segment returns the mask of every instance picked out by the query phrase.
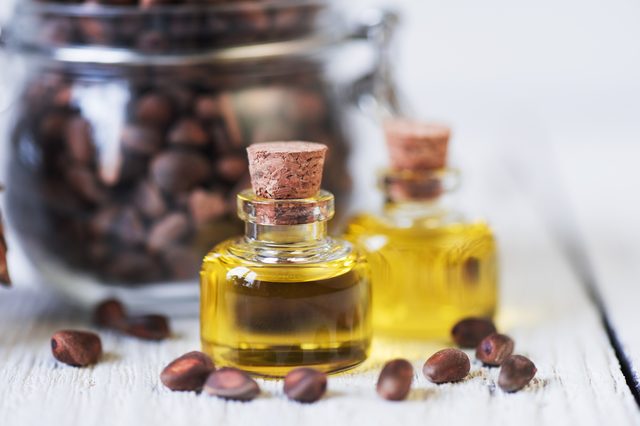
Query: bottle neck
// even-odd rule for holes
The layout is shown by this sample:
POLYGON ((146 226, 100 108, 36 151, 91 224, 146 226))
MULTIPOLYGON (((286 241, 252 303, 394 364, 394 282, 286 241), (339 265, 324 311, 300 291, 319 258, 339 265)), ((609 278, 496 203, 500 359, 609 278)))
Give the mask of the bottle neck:
POLYGON ((334 216, 334 197, 329 192, 322 190, 313 197, 302 199, 267 199, 257 197, 252 190, 245 190, 238 194, 238 215, 245 223, 245 239, 249 242, 270 245, 294 245, 311 246, 327 242, 327 222, 334 216))
POLYGON ((459 173, 453 169, 438 169, 440 170, 406 171, 389 170, 383 173, 381 181, 381 187, 385 195, 385 205, 384 210, 387 215, 404 218, 440 218, 450 213, 453 195, 459 184, 459 173))
POLYGON ((327 221, 318 221, 310 223, 293 225, 266 225, 250 222, 245 222, 245 238, 249 241, 271 244, 281 245, 290 244, 316 244, 321 243, 327 239, 327 221))

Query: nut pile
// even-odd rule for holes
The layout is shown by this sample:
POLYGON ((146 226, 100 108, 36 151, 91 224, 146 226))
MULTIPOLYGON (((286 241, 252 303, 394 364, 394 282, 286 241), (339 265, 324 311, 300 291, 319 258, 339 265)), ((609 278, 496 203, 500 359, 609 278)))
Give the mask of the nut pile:
POLYGON ((16 230, 30 252, 42 253, 70 269, 89 272, 102 282, 119 285, 182 281, 195 279, 203 255, 216 243, 241 231, 241 223, 236 217, 235 197, 238 191, 249 186, 245 144, 265 140, 317 140, 329 145, 333 156, 327 172, 326 187, 336 194, 338 202, 348 191, 350 182, 346 166, 347 146, 317 65, 290 63, 284 75, 266 65, 262 68, 269 76, 223 72, 214 66, 182 67, 166 71, 154 68, 139 76, 134 70, 122 76, 126 84, 88 83, 80 76, 64 72, 42 73, 27 87, 13 134, 13 157, 10 162, 8 204, 16 230), (121 104, 105 101, 98 116, 91 113, 91 101, 97 94, 108 93, 109 99, 130 99, 121 104), (125 114, 123 127, 112 126, 110 114, 125 114))
POLYGON ((39 0, 43 3, 88 4, 93 5, 80 13, 42 13, 32 27, 36 30, 32 35, 31 42, 42 46, 54 46, 66 44, 111 46, 136 49, 140 51, 158 53, 194 51, 242 43, 261 42, 287 39, 302 36, 314 30, 318 14, 323 8, 322 2, 300 1, 284 6, 272 6, 259 1, 239 3, 227 0, 98 0, 99 5, 107 6, 103 9, 95 7, 96 0, 39 0), (153 7, 166 5, 187 6, 178 13, 170 9, 153 7), (107 13, 108 6, 130 6, 129 10, 119 9, 117 13, 107 13), (227 6, 216 9, 216 5, 227 6))

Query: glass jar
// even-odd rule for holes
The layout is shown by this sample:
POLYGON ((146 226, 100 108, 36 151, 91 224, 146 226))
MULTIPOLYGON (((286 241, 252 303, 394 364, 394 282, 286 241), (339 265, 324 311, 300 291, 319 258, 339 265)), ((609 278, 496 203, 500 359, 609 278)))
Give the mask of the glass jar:
POLYGON ((197 274, 201 258, 213 244, 241 231, 241 223, 234 216, 235 194, 249 185, 244 146, 270 140, 313 140, 330 146, 325 185, 342 205, 350 194, 350 178, 347 163, 349 148, 341 112, 348 102, 382 78, 376 71, 380 56, 373 54, 353 79, 367 84, 350 85, 335 72, 334 56, 353 39, 378 39, 378 53, 394 22, 393 15, 383 15, 365 25, 348 26, 324 0, 266 1, 208 5, 197 4, 149 7, 66 4, 22 1, 17 8, 6 43, 15 60, 26 61, 27 71, 19 87, 8 132, 7 205, 10 223, 28 257, 45 280, 76 300, 89 305, 106 297, 120 297, 133 307, 167 301, 172 308, 180 301, 189 302, 185 309, 194 313, 198 295, 197 274))

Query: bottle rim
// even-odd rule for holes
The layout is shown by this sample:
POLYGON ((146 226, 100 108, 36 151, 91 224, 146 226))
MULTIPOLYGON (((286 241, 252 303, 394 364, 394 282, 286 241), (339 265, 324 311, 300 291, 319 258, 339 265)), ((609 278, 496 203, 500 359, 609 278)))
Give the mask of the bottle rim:
POLYGON ((333 194, 325 190, 320 190, 315 196, 302 199, 269 199, 256 196, 252 189, 247 189, 240 192, 237 196, 238 217, 243 221, 262 225, 299 225, 331 220, 335 213, 335 202, 333 194))
POLYGON ((407 170, 387 169, 382 171, 379 176, 379 187, 385 193, 387 201, 391 202, 414 201, 430 201, 439 198, 441 195, 453 192, 459 188, 460 182, 460 171, 455 168, 442 168, 440 169, 414 170, 407 170))

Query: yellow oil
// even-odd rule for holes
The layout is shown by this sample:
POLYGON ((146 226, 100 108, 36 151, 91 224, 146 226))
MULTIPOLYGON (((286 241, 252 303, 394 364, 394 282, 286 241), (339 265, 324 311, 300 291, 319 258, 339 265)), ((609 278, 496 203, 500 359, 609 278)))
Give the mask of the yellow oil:
POLYGON ((309 366, 325 372, 337 372, 354 366, 365 360, 368 354, 371 336, 370 310, 371 294, 368 270, 363 256, 353 251, 328 261, 278 264, 250 261, 234 254, 234 247, 242 245, 241 240, 230 240, 217 246, 205 257, 201 272, 201 334, 203 350, 211 356, 217 364, 238 367, 253 374, 272 377, 283 377, 294 367, 309 366))
POLYGON ((468 316, 493 317, 496 308, 498 277, 496 255, 496 245, 490 228, 484 223, 443 223, 429 219, 412 221, 409 226, 400 226, 384 218, 371 215, 359 215, 352 220, 347 231, 347 238, 364 248, 372 273, 373 310, 372 314, 374 333, 396 337, 419 338, 447 338, 453 325, 462 318, 468 316))

